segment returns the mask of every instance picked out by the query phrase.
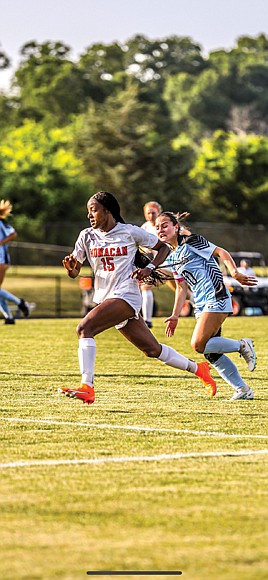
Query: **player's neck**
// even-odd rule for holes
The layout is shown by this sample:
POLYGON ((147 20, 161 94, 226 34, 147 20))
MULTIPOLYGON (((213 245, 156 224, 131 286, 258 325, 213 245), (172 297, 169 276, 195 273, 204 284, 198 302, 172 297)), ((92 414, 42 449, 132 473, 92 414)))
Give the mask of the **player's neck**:
POLYGON ((108 232, 114 228, 117 224, 117 222, 113 216, 111 215, 109 215, 105 223, 104 222, 100 228, 101 231, 108 232))

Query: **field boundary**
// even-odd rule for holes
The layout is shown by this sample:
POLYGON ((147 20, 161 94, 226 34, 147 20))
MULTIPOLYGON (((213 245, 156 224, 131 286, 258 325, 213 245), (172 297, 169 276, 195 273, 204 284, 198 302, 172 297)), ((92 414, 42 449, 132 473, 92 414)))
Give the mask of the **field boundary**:
POLYGON ((263 449, 261 450, 251 450, 229 451, 189 453, 162 454, 150 456, 130 456, 101 458, 85 459, 47 460, 39 460, 21 461, 6 463, 0 463, 0 469, 16 468, 21 467, 55 466, 64 465, 98 464, 115 463, 140 462, 148 462, 168 460, 174 460, 192 458, 235 457, 268 454, 268 449, 263 449))
POLYGON ((0 421, 30 423, 50 425, 55 425, 59 426, 62 425, 101 429, 108 429, 132 431, 151 432, 177 434, 185 434, 197 436, 211 436, 225 438, 257 439, 268 439, 268 435, 254 434, 245 434, 237 433, 239 434, 200 430, 180 429, 175 428, 173 429, 168 428, 128 425, 120 425, 79 422, 65 421, 49 419, 32 419, 16 417, 0 417, 0 421))

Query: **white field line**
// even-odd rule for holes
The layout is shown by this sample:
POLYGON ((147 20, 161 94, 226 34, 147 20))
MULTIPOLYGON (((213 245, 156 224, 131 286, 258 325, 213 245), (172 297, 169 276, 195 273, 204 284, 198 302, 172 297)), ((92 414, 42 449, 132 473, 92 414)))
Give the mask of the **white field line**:
POLYGON ((178 429, 163 428, 129 425, 123 425, 105 424, 65 421, 61 421, 46 419, 48 420, 38 419, 32 419, 13 417, 0 417, 0 421, 30 423, 52 425, 63 425, 100 429, 105 429, 148 432, 162 433, 179 434, 186 434, 200 436, 198 435, 220 437, 225 438, 268 439, 268 435, 263 435, 239 434, 219 432, 200 430, 178 429))
POLYGON ((95 464, 142 462, 148 462, 168 460, 174 460, 186 458, 200 458, 223 457, 234 457, 254 455, 268 454, 268 449, 261 450, 249 450, 233 451, 189 453, 159 454, 160 455, 148 456, 116 457, 88 459, 58 460, 41 460, 21 461, 6 463, 0 463, 0 469, 23 467, 50 466, 68 465, 95 464))

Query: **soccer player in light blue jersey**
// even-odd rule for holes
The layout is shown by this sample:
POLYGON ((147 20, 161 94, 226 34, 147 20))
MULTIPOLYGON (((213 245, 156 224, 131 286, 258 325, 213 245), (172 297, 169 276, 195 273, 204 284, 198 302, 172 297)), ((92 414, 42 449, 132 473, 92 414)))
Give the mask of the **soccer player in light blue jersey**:
POLYGON ((241 377, 235 364, 224 353, 238 352, 245 360, 251 372, 256 368, 256 356, 251 339, 246 338, 235 340, 221 337, 221 327, 224 321, 232 312, 232 302, 229 290, 225 287, 221 270, 215 258, 220 258, 226 266, 231 276, 243 285, 252 286, 257 284, 256 278, 252 276, 247 276, 239 272, 234 261, 231 256, 226 250, 215 245, 200 235, 194 234, 187 235, 180 231, 181 225, 176 215, 171 212, 161 212, 156 221, 156 231, 160 240, 170 244, 173 248, 173 252, 168 256, 164 264, 173 274, 176 284, 175 300, 172 315, 165 320, 167 325, 166 334, 173 337, 178 322, 178 318, 185 300, 188 286, 194 294, 196 323, 191 342, 192 347, 199 353, 203 353, 222 378, 236 390, 231 400, 248 399, 254 399, 254 392, 241 377))

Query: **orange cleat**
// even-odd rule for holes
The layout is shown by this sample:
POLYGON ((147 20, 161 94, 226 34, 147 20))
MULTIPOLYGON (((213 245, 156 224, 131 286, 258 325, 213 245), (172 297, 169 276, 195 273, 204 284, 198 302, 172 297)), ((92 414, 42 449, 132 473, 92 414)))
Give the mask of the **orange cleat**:
POLYGON ((79 388, 77 389, 72 389, 68 387, 60 387, 58 390, 60 393, 68 397, 81 399, 84 403, 90 404, 94 403, 95 397, 95 393, 94 388, 86 384, 81 384, 79 388))
POLYGON ((210 373, 210 366, 208 362, 204 361, 205 362, 197 363, 198 368, 195 374, 203 383, 207 389, 208 393, 212 396, 216 395, 217 389, 216 383, 214 380, 211 376, 210 373))

